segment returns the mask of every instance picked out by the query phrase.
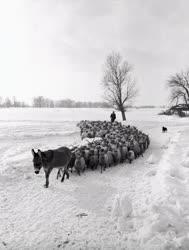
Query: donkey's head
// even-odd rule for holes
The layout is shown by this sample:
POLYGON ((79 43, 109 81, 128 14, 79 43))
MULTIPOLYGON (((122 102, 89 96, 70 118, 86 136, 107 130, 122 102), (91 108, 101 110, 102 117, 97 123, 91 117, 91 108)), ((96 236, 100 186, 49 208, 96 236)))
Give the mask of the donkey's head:
POLYGON ((39 174, 41 168, 43 164, 42 163, 41 151, 39 149, 38 152, 35 152, 33 148, 32 150, 33 160, 34 170, 35 174, 39 174))

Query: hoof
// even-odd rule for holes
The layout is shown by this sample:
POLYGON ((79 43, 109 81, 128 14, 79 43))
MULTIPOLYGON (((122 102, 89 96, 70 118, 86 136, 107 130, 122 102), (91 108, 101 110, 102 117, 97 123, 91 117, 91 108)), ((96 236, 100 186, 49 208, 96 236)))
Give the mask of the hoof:
POLYGON ((48 188, 48 185, 45 184, 44 187, 47 188, 48 188))

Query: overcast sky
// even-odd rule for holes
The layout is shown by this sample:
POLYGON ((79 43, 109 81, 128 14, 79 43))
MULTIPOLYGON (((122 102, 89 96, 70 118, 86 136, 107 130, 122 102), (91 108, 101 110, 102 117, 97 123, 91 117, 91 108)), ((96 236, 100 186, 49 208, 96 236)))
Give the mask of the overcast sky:
POLYGON ((114 50, 120 53, 134 67, 133 72, 140 90, 140 94, 136 101, 137 105, 148 104, 157 105, 167 103, 167 91, 165 85, 166 81, 170 74, 185 69, 189 66, 189 2, 185 0, 32 0, 8 0, 0 2, 0 96, 15 96, 26 101, 37 95, 43 95, 50 98, 69 98, 84 101, 100 101, 102 97, 101 83, 104 62, 107 55, 114 50))

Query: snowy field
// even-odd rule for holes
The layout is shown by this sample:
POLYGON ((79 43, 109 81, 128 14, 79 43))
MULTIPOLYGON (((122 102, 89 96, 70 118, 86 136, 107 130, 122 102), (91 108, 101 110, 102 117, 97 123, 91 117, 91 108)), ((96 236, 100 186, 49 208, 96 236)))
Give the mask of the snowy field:
MULTIPOLYGON (((94 109, 0 109, 0 147, 1 151, 0 158, 0 249, 22 250, 29 249, 130 249, 150 250, 169 249, 189 249, 189 130, 189 118, 158 116, 159 109, 136 109, 127 111, 127 124, 135 125, 146 133, 150 135, 151 143, 144 156, 137 159, 131 165, 126 163, 108 169, 102 174, 98 171, 87 171, 79 177, 74 173, 63 183, 55 179, 56 171, 52 172, 50 179, 50 187, 46 189, 42 188, 45 180, 43 170, 39 175, 35 175, 33 170, 31 149, 45 149, 54 148, 65 145, 69 146, 81 143, 79 130, 76 126, 77 122, 83 119, 94 120, 109 120, 109 116, 112 110, 94 109), (169 127, 167 133, 161 133, 161 126, 169 127)), ((122 118, 117 114, 118 120, 122 118)))

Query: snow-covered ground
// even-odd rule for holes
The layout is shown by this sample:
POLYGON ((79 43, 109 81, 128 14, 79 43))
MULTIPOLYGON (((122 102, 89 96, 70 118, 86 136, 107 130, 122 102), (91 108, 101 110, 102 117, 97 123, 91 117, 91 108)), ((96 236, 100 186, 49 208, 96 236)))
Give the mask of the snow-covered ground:
MULTIPOLYGON (((50 175, 50 186, 47 190, 43 188, 45 174, 41 171, 40 175, 35 175, 33 171, 31 148, 42 149, 53 148, 64 145, 72 145, 80 142, 79 131, 76 125, 80 119, 108 120, 111 110, 95 109, 7 109, 1 109, 0 115, 0 249, 92 249, 147 249, 151 250, 158 249, 189 249, 189 140, 189 120, 185 118, 158 116, 159 109, 140 110, 140 109, 127 111, 127 124, 135 125, 146 133, 150 135, 151 143, 149 148, 144 155, 131 164, 124 164, 108 169, 102 174, 98 171, 87 171, 80 177, 73 173, 69 179, 62 183, 55 178, 56 170, 50 175), (168 127, 168 133, 162 133, 160 129, 163 125, 168 127)), ((122 118, 118 115, 118 120, 122 118)))

